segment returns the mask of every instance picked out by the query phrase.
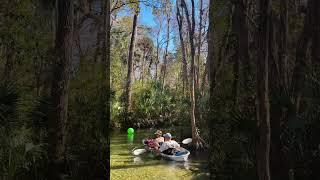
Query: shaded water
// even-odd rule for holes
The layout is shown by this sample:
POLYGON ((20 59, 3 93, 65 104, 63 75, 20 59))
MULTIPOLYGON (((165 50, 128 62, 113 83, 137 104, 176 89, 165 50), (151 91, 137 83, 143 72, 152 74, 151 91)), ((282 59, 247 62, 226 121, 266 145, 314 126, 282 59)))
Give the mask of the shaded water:
MULTIPOLYGON (((156 157, 150 153, 146 153, 142 155, 138 156, 132 155, 132 149, 137 148, 143 148, 142 143, 142 139, 151 135, 155 132, 154 128, 149 130, 137 130, 133 136, 129 136, 125 133, 116 131, 111 134, 111 145, 110 149, 111 159, 111 179, 114 180, 129 180, 140 179, 138 180, 147 179, 168 179, 172 180, 179 179, 209 179, 208 174, 206 170, 207 164, 207 157, 206 153, 197 153, 201 155, 196 155, 193 153, 191 153, 187 162, 178 162, 165 160, 160 157, 156 157)), ((179 143, 182 139, 177 137, 182 134, 174 133, 179 131, 170 130, 172 131, 164 131, 167 132, 171 132, 174 136, 176 135, 176 139, 179 143)))

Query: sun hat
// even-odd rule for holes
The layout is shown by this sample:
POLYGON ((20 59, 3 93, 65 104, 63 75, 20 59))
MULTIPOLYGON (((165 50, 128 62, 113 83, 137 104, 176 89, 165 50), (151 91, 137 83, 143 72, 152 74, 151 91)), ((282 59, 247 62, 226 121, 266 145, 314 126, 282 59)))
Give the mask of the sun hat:
POLYGON ((161 136, 162 135, 162 131, 158 130, 153 134, 160 135, 161 136))
POLYGON ((169 133, 167 133, 163 135, 163 137, 168 138, 172 138, 171 134, 169 133))

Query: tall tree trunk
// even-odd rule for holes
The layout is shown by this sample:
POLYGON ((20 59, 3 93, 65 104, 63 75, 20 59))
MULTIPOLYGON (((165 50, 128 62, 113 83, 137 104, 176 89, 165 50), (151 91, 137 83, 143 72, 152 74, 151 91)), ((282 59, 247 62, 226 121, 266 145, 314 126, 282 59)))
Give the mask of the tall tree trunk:
POLYGON ((68 104, 68 92, 69 82, 70 66, 72 58, 73 36, 73 1, 69 0, 57 0, 57 18, 56 39, 55 44, 57 60, 54 62, 53 73, 52 87, 51 91, 52 103, 53 110, 52 108, 51 121, 49 135, 50 142, 52 143, 50 157, 51 162, 52 174, 51 179, 62 179, 62 175, 65 161, 65 132, 67 120, 68 104))
POLYGON ((151 74, 151 70, 152 66, 154 60, 152 56, 153 54, 153 50, 148 52, 148 57, 151 56, 150 59, 150 60, 147 72, 147 76, 149 76, 146 78, 150 80, 152 78, 151 74))
POLYGON ((233 99, 234 105, 238 104, 238 100, 240 91, 240 64, 239 60, 238 55, 239 54, 238 49, 235 49, 235 55, 234 53, 232 60, 233 58, 233 71, 234 75, 233 86, 232 93, 233 95, 233 99))
POLYGON ((278 52, 279 60, 280 79, 280 83, 282 87, 283 88, 288 88, 288 69, 287 54, 287 50, 288 26, 288 0, 281 0, 280 3, 280 28, 279 35, 280 39, 279 44, 279 54, 278 52))
POLYGON ((243 82, 244 88, 247 92, 248 88, 248 83, 251 70, 250 66, 249 57, 249 47, 248 40, 249 36, 248 30, 246 18, 247 20, 247 18, 245 14, 247 9, 247 3, 242 0, 236 0, 233 5, 232 30, 236 41, 235 46, 234 65, 234 90, 233 88, 234 94, 234 101, 236 104, 238 97, 238 95, 240 91, 240 74, 242 69, 243 75, 243 82))
POLYGON ((246 18, 247 5, 246 0, 239 0, 239 3, 236 4, 236 9, 238 16, 237 22, 238 21, 239 22, 239 26, 237 34, 238 38, 239 56, 240 63, 242 64, 243 78, 245 91, 249 89, 248 85, 247 87, 251 72, 249 51, 249 35, 247 17, 246 18))
POLYGON ((320 4, 319 0, 313 0, 312 11, 312 18, 313 16, 312 25, 312 35, 313 33, 312 40, 311 53, 312 59, 312 63, 315 64, 320 65, 320 19, 320 4))
POLYGON ((141 67, 142 65, 141 72, 141 76, 142 86, 144 81, 145 67, 145 60, 146 62, 145 56, 146 52, 145 54, 145 50, 143 50, 142 61, 141 67))
POLYGON ((187 19, 188 28, 189 32, 189 36, 191 55, 191 74, 190 72, 191 80, 190 94, 191 104, 191 120, 192 134, 193 144, 198 145, 202 145, 203 141, 200 137, 197 131, 196 124, 196 120, 195 113, 196 109, 195 102, 195 49, 194 42, 195 22, 195 13, 194 0, 191 0, 192 6, 191 22, 189 16, 189 12, 187 6, 185 2, 185 0, 182 0, 182 5, 184 8, 187 19))
POLYGON ((181 4, 180 5, 179 1, 175 1, 177 2, 176 9, 177 7, 177 12, 176 17, 177 15, 177 20, 179 28, 179 35, 181 47, 182 55, 182 64, 183 88, 183 92, 184 92, 186 87, 188 87, 188 82, 187 65, 186 56, 185 45, 183 35, 183 17, 183 13, 180 13, 180 8, 179 8, 181 4))
POLYGON ((215 74, 214 71, 214 23, 214 0, 210 0, 209 5, 209 17, 208 38, 208 53, 206 66, 208 71, 209 77, 209 94, 210 92, 209 102, 210 118, 208 123, 211 130, 209 133, 210 155, 210 161, 209 159, 210 167, 210 179, 214 179, 214 172, 215 170, 213 169, 214 165, 212 164, 216 163, 212 161, 213 144, 214 140, 214 134, 213 130, 214 126, 212 116, 213 118, 214 108, 213 110, 214 100, 214 88, 215 84, 214 79, 215 74))
MULTIPOLYGON (((111 29, 110 16, 110 0, 106 0, 104 1, 103 10, 103 28, 102 51, 102 77, 101 100, 101 117, 100 122, 101 132, 104 137, 106 137, 107 141, 107 145, 109 145, 109 135, 110 113, 110 78, 109 80, 110 74, 110 47, 111 49, 110 40, 110 33, 111 29)), ((100 153, 101 153, 100 158, 100 160, 107 160, 107 167, 106 165, 107 172, 101 173, 103 174, 103 178, 106 178, 110 176, 110 171, 108 171, 110 167, 109 158, 110 154, 109 149, 109 147, 105 147, 101 146, 100 153), (107 148, 107 152, 105 155, 105 149, 103 148, 107 148)))
MULTIPOLYGON (((206 83, 207 84, 209 84, 209 87, 211 82, 209 82, 210 76, 210 60, 209 58, 213 58, 213 54, 212 55, 212 57, 209 56, 209 52, 210 53, 214 53, 210 49, 211 45, 213 48, 213 41, 211 42, 212 44, 209 44, 210 28, 210 20, 212 21, 211 23, 213 23, 213 14, 210 15, 210 9, 209 11, 209 23, 207 35, 208 51, 207 60, 206 58, 205 69, 202 78, 202 83, 201 87, 203 93, 204 91, 206 83)), ((210 5, 209 9, 210 8, 213 8, 213 0, 210 0, 211 5, 210 5)), ((213 28, 211 34, 212 38, 213 36, 213 28)), ((213 13, 213 9, 211 11, 211 13, 213 13)), ((212 27, 213 25, 213 24, 211 25, 212 27)))
MULTIPOLYGON (((103 32, 104 28, 103 30, 104 27, 100 25, 98 25, 97 34, 96 46, 94 47, 96 47, 94 56, 94 60, 95 62, 99 62, 103 52, 102 53, 103 49, 102 49, 104 38, 105 32, 103 32)), ((101 13, 100 11, 99 16, 103 17, 105 10, 105 7, 102 0, 100 3, 101 9, 101 13)), ((104 21, 103 22, 104 24, 104 21)))
POLYGON ((132 93, 131 91, 132 87, 133 75, 134 72, 133 67, 133 57, 135 46, 135 40, 137 28, 137 24, 138 12, 137 12, 134 14, 133 21, 132 31, 130 45, 129 49, 128 60, 127 79, 126 87, 125 92, 125 108, 126 112, 132 111, 131 110, 131 97, 132 93))
POLYGON ((313 6, 312 0, 308 1, 307 13, 304 19, 304 25, 303 30, 300 35, 297 45, 296 54, 296 59, 292 80, 291 91, 293 94, 294 99, 293 100, 295 104, 295 112, 298 113, 299 111, 300 101, 304 84, 305 79, 305 75, 307 67, 306 57, 308 48, 311 40, 312 34, 312 15, 311 11, 313 6))
POLYGON ((164 64, 162 71, 163 75, 162 73, 162 87, 163 85, 162 89, 164 89, 165 85, 165 81, 166 73, 167 66, 168 50, 170 38, 170 16, 168 12, 166 12, 167 24, 166 40, 166 44, 164 57, 164 61, 163 66, 164 64))
MULTIPOLYGON (((279 35, 276 37, 279 37, 278 45, 278 57, 273 57, 270 61, 270 68, 269 72, 271 78, 269 81, 270 89, 270 94, 273 96, 278 96, 285 93, 288 87, 288 77, 287 48, 288 24, 288 0, 280 0, 280 20, 279 35), (273 79, 278 79, 279 81, 278 83, 271 79, 273 79), (276 58, 278 58, 278 62, 276 62, 276 58), (280 90, 280 94, 278 94, 278 90, 280 90)), ((280 128, 281 121, 281 117, 283 117, 283 113, 281 105, 276 105, 277 107, 269 109, 275 115, 270 118, 271 132, 271 155, 270 162, 271 180, 279 180, 286 179, 288 172, 283 163, 281 151, 281 143, 280 138, 281 126, 280 128)), ((269 49, 270 55, 276 52, 275 49, 277 46, 273 43, 277 41, 275 37, 276 27, 271 23, 272 28, 271 29, 272 33, 270 33, 271 38, 273 42, 270 42, 269 49)))
POLYGON ((200 85, 200 60, 201 52, 202 36, 202 27, 203 11, 203 0, 200 0, 199 17, 200 18, 199 23, 198 42, 197 63, 197 73, 196 86, 199 91, 200 85))
POLYGON ((157 80, 158 76, 157 78, 158 74, 158 70, 159 56, 159 47, 160 49, 159 44, 159 34, 158 32, 157 39, 157 46, 156 55, 155 70, 155 80, 157 80))
POLYGON ((79 1, 82 13, 86 15, 90 13, 91 4, 90 4, 89 0, 81 0, 79 1))
POLYGON ((271 9, 271 0, 259 0, 259 9, 260 15, 259 19, 258 40, 258 50, 257 73, 257 112, 259 135, 259 141, 257 145, 257 162, 258 174, 259 180, 270 180, 269 158, 270 150, 270 121, 269 98, 268 75, 268 63, 269 53, 268 49, 269 43, 270 19, 271 9))
POLYGON ((136 77, 136 73, 135 73, 137 68, 139 68, 139 66, 134 63, 133 63, 132 67, 133 65, 132 70, 132 80, 131 85, 137 78, 136 77))
MULTIPOLYGON (((279 92, 278 88, 279 88, 281 83, 278 81, 282 81, 281 80, 279 72, 279 65, 278 61, 279 59, 277 56, 277 50, 278 48, 276 42, 276 37, 275 33, 277 29, 276 30, 276 25, 277 24, 272 21, 274 17, 270 18, 272 19, 270 23, 269 38, 269 44, 268 42, 269 48, 269 55, 268 70, 269 76, 268 74, 269 84, 269 92, 271 99, 279 92)), ((279 142, 278 137, 280 141, 280 136, 277 137, 278 130, 277 126, 281 115, 276 113, 282 112, 281 111, 281 107, 280 109, 278 104, 276 109, 275 107, 274 109, 275 104, 271 104, 270 113, 272 115, 270 118, 271 137, 270 152, 270 175, 271 179, 277 179, 279 174, 277 174, 280 169, 280 158, 278 152, 278 148, 280 151, 280 146, 278 146, 277 142, 279 142)), ((273 14, 270 16, 274 16, 273 14)), ((280 122, 279 125, 280 127, 280 122)))
MULTIPOLYGON (((286 179, 287 171, 283 168, 285 167, 281 160, 282 156, 281 155, 280 132, 280 121, 282 116, 283 109, 281 104, 277 104, 276 105, 274 101, 270 108, 270 114, 273 114, 270 118, 271 137, 270 154, 270 174, 272 180, 277 180, 286 179)), ((275 97, 280 96, 283 90, 282 88, 281 77, 279 68, 279 64, 278 60, 280 60, 279 54, 277 51, 278 50, 276 33, 279 28, 275 25, 277 25, 276 17, 272 13, 272 21, 270 22, 269 43, 269 78, 268 76, 269 82, 269 93, 271 97, 275 97)))
POLYGON ((155 79, 157 82, 158 76, 158 66, 159 62, 158 60, 155 64, 155 79))
POLYGON ((101 37, 103 33, 101 30, 101 27, 98 27, 97 38, 95 48, 95 52, 93 58, 93 59, 95 62, 99 62, 100 61, 101 53, 101 37))
MULTIPOLYGON (((74 19, 74 40, 75 48, 77 48, 77 53, 79 54, 79 58, 80 60, 83 55, 83 53, 81 47, 80 30, 82 26, 82 22, 80 22, 80 11, 76 10, 74 19)), ((84 8, 86 7, 81 7, 84 8)))
POLYGON ((3 73, 3 80, 8 82, 13 80, 13 74, 14 60, 14 56, 15 54, 13 48, 14 50, 14 43, 12 42, 10 43, 5 48, 5 52, 6 60, 3 73))
MULTIPOLYGON (((148 80, 149 79, 153 78, 152 77, 151 72, 152 64, 154 63, 153 60, 153 56, 152 58, 151 56, 150 61, 148 68, 147 73, 149 76, 148 80)), ((153 53, 152 51, 151 54, 153 53)))
POLYGON ((207 62, 206 60, 204 72, 202 76, 201 85, 201 91, 204 92, 205 85, 208 83, 208 71, 209 67, 208 69, 209 65, 208 58, 207 56, 207 62))
MULTIPOLYGON (((234 104, 237 104, 238 100, 238 97, 240 89, 240 45, 239 45, 240 25, 240 1, 238 1, 234 4, 233 8, 232 19, 232 31, 234 35, 234 38, 236 43, 234 43, 234 54, 232 58, 233 60, 233 72, 234 76, 233 85, 233 92, 234 104)), ((220 58, 222 55, 221 53, 220 58)))
MULTIPOLYGON (((41 88, 42 84, 41 81, 42 77, 41 77, 43 70, 43 56, 40 54, 38 49, 36 51, 36 58, 35 56, 33 62, 34 62, 33 66, 35 70, 34 73, 35 78, 36 92, 37 97, 40 97, 41 88)), ((36 48, 39 48, 38 45, 38 41, 36 44, 36 48)))

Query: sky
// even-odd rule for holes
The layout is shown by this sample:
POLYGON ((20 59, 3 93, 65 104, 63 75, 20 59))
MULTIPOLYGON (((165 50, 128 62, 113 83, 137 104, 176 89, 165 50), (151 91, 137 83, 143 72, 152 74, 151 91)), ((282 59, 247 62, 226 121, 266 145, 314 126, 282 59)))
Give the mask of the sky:
MULTIPOLYGON (((152 7, 148 6, 144 3, 140 3, 140 13, 138 17, 138 25, 142 25, 147 26, 152 28, 156 26, 157 26, 157 22, 154 19, 154 17, 152 13, 152 7)), ((125 8, 118 14, 121 16, 133 16, 132 12, 127 8, 125 8)), ((172 33, 171 33, 171 37, 169 43, 169 48, 168 46, 169 51, 174 52, 175 50, 173 39, 174 34, 172 33)), ((165 36, 166 34, 166 29, 167 28, 163 27, 162 34, 161 36, 165 36)), ((173 5, 173 11, 175 11, 175 6, 176 0, 171 0, 173 5)), ((155 35, 154 34, 151 38, 156 42, 155 35)), ((173 16, 171 22, 175 21, 176 20, 173 16)), ((198 16, 198 12, 196 9, 196 16, 198 16)), ((174 32, 171 30, 170 30, 170 32, 174 32)), ((170 28, 172 28, 172 23, 171 26, 170 28)), ((197 6, 197 3, 196 4, 197 6)))
MULTIPOLYGON (((150 27, 154 27, 158 24, 154 21, 154 17, 152 13, 152 8, 147 6, 143 3, 142 4, 141 2, 140 7, 139 24, 145 25, 150 27)), ((174 50, 174 46, 172 38, 171 39, 169 43, 169 48, 168 46, 169 51, 173 51, 174 50)), ((166 33, 165 30, 161 33, 166 33)), ((154 41, 155 43, 155 38, 154 41)))
POLYGON ((142 3, 141 2, 140 9, 141 7, 140 15, 140 19, 139 19, 141 24, 147 25, 150 26, 156 26, 156 24, 154 20, 154 16, 153 16, 151 7, 148 7, 142 3))

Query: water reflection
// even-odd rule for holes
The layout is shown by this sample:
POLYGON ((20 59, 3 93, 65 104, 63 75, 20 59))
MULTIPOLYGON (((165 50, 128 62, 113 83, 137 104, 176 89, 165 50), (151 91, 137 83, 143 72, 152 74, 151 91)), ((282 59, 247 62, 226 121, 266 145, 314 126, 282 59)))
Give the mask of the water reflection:
POLYGON ((138 156, 133 159, 134 163, 142 163, 143 162, 141 158, 141 157, 138 156))
POLYGON ((190 168, 190 162, 188 161, 182 162, 172 161, 168 161, 168 163, 169 167, 173 168, 177 168, 189 170, 190 168))
POLYGON ((190 165, 188 161, 183 164, 183 165, 185 169, 189 170, 190 169, 190 165))
POLYGON ((134 134, 128 134, 127 136, 127 140, 128 144, 133 145, 134 138, 134 134))

